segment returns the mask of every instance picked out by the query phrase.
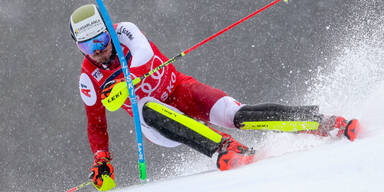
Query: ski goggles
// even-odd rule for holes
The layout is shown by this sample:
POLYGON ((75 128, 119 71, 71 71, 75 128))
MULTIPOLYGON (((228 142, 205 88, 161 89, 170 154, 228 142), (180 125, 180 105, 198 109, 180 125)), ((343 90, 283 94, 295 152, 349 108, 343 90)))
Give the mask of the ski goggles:
POLYGON ((104 50, 107 46, 109 43, 111 39, 109 33, 106 31, 102 33, 91 39, 85 41, 79 42, 77 42, 77 45, 80 50, 85 54, 89 55, 93 55, 94 54, 96 50, 104 50))

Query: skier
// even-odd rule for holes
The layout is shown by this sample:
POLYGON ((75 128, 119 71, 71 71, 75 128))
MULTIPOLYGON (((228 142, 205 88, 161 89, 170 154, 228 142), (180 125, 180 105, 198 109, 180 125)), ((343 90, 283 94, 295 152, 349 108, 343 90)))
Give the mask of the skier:
MULTIPOLYGON (((255 154, 254 150, 240 143, 228 134, 214 129, 206 125, 213 124, 224 128, 247 129, 255 129, 259 128, 280 131, 285 131, 316 134, 323 136, 330 136, 334 129, 339 137, 345 136, 352 141, 356 138, 359 127, 358 121, 354 119, 348 122, 341 116, 326 116, 319 113, 318 106, 289 106, 274 104, 245 105, 240 103, 222 91, 204 84, 191 77, 177 71, 173 65, 169 64, 143 80, 135 88, 139 108, 143 134, 147 139, 156 144, 167 147, 173 147, 184 144, 210 157, 215 153, 218 152, 217 167, 221 170, 232 169, 252 162, 255 154)), ((73 38, 84 57, 79 83, 80 94, 85 106, 88 123, 87 127, 89 143, 94 156, 94 162, 92 166, 90 178, 99 190, 103 185, 103 175, 108 175, 113 181, 114 177, 114 169, 111 163, 112 157, 109 151, 106 110, 113 111, 122 108, 133 116, 126 83, 111 38, 103 20, 96 6, 92 4, 88 4, 77 9, 70 15, 70 30, 73 38)), ((147 39, 135 24, 128 22, 113 24, 116 31, 131 73, 132 79, 139 77, 168 60, 166 56, 162 54, 153 42, 147 39)))

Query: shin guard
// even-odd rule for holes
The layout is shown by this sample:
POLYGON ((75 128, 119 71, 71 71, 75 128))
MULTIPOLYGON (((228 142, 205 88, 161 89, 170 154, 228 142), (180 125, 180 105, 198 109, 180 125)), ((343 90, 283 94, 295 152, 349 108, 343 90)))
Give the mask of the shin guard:
POLYGON ((245 106, 243 107, 235 114, 234 123, 237 128, 243 129, 264 130, 268 130, 290 132, 295 132, 305 130, 317 130, 319 126, 320 117, 319 116, 319 110, 318 106, 288 106, 276 104, 259 104, 261 105, 245 106))
POLYGON ((152 127, 158 131, 164 136, 172 140, 185 144, 202 153, 210 157, 219 149, 222 139, 222 135, 221 135, 202 123, 195 120, 185 115, 168 108, 165 106, 158 103, 152 102, 147 102, 143 107, 143 118, 146 124, 152 127))

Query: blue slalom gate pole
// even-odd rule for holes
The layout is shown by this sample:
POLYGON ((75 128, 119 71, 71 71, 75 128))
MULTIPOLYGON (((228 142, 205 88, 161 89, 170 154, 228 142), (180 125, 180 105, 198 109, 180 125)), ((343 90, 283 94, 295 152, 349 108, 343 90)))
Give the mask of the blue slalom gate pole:
POLYGON ((113 44, 116 50, 121 66, 122 70, 124 74, 128 89, 130 101, 131 103, 133 114, 137 140, 138 158, 138 163, 140 175, 140 180, 145 180, 147 177, 146 172, 146 168, 144 154, 144 149, 142 137, 141 126, 140 118, 138 108, 135 92, 127 62, 123 53, 121 46, 109 15, 102 0, 96 0, 98 6, 102 16, 106 24, 108 30, 112 39, 113 44))

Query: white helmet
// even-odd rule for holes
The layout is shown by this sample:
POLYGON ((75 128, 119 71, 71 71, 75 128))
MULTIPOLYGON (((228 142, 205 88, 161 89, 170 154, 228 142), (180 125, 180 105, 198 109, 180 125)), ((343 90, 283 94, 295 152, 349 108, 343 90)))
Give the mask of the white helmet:
POLYGON ((83 6, 82 6, 77 9, 71 14, 70 21, 70 28, 72 37, 76 42, 80 42, 88 40, 106 31, 107 29, 102 17, 96 5, 92 4, 88 4, 83 6))

